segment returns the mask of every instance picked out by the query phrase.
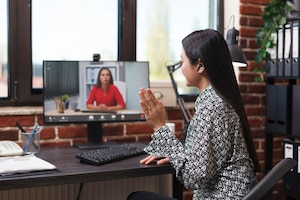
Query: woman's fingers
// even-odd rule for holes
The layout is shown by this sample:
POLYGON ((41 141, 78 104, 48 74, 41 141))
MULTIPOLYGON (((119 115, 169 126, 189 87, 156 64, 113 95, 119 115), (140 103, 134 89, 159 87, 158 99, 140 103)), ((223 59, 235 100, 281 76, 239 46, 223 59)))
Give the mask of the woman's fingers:
POLYGON ((150 164, 159 157, 151 155, 150 155, 140 161, 141 164, 147 164, 145 165, 150 164))
POLYGON ((170 162, 169 159, 170 158, 161 158, 157 156, 151 155, 148 156, 140 161, 140 164, 144 164, 148 165, 149 164, 156 163, 157 165, 161 165, 166 164, 170 162))
POLYGON ((151 90, 149 89, 145 90, 144 88, 141 88, 139 94, 142 101, 143 102, 145 103, 143 104, 150 106, 154 106, 154 103, 152 98, 153 94, 151 90))
POLYGON ((141 99, 140 104, 144 112, 146 113, 151 110, 151 109, 155 107, 155 103, 152 99, 151 95, 153 95, 150 89, 145 90, 144 88, 141 88, 139 94, 139 95, 141 99))
POLYGON ((169 158, 163 158, 157 161, 157 165, 161 165, 165 164, 170 163, 170 162, 169 158))
POLYGON ((145 90, 144 88, 141 88, 139 94, 140 98, 141 98, 140 102, 141 108, 142 108, 145 115, 147 121, 151 127, 155 130, 159 129, 161 127, 165 124, 165 110, 161 102, 158 100, 156 98, 150 89, 145 90))
POLYGON ((147 89, 145 93, 145 98, 147 102, 147 106, 148 105, 152 108, 154 108, 157 104, 157 100, 156 98, 150 89, 147 89))

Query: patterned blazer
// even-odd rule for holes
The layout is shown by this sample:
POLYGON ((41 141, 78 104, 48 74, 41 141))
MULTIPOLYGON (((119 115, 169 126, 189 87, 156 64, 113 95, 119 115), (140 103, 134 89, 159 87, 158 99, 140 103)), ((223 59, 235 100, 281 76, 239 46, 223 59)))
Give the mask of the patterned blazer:
POLYGON ((204 199, 240 199, 245 196, 256 182, 256 177, 253 164, 248 152, 239 117, 231 105, 219 96, 212 86, 208 86, 205 90, 200 93, 195 102, 195 114, 190 122, 184 145, 179 141, 166 125, 152 134, 152 140, 145 149, 147 153, 161 157, 168 157, 172 166, 176 171, 176 175, 179 181, 181 181, 187 189, 194 190, 193 200, 204 199))

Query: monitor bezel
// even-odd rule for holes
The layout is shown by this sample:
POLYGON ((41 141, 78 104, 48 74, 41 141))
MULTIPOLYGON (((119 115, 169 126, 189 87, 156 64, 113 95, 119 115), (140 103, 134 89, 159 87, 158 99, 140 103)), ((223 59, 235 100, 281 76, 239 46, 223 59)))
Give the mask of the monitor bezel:
MULTIPOLYGON (((131 110, 125 109, 116 111, 116 113, 101 113, 97 112, 93 113, 85 113, 78 110, 67 109, 62 112, 64 113, 59 113, 58 110, 54 110, 53 113, 49 113, 48 108, 47 110, 45 104, 49 99, 46 98, 47 86, 43 85, 43 90, 45 91, 43 94, 43 105, 44 109, 43 114, 44 123, 50 125, 56 125, 79 124, 87 124, 87 144, 77 145, 78 148, 82 149, 98 147, 103 147, 102 138, 102 127, 103 123, 124 122, 139 122, 146 121, 145 116, 141 109, 137 110, 131 110)), ((77 61, 85 66, 85 64, 94 65, 105 64, 106 62, 110 65, 113 63, 122 66, 126 64, 136 64, 143 63, 143 67, 146 67, 148 77, 144 77, 147 83, 141 87, 150 87, 149 76, 149 61, 99 61, 95 62, 91 61, 77 61)), ((45 63, 50 62, 68 62, 68 60, 44 60, 43 63, 43 75, 45 78, 45 63)), ((118 79, 126 82, 126 74, 122 74, 125 70, 119 69, 118 79)), ((79 68, 79 73, 80 71, 80 64, 78 64, 79 68)), ((83 75, 80 72, 79 76, 83 75)), ((80 79, 81 77, 77 77, 80 79)), ((126 98, 129 99, 130 97, 126 98)))

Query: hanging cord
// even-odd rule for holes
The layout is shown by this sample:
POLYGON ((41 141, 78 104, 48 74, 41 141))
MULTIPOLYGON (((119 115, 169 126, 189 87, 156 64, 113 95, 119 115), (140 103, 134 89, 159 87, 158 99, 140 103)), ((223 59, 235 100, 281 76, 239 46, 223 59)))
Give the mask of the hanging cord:
POLYGON ((232 27, 234 27, 235 20, 235 16, 233 15, 232 14, 229 20, 228 25, 223 29, 225 30, 229 28, 231 20, 232 22, 233 20, 232 27))
POLYGON ((83 184, 81 181, 79 188, 78 194, 76 200, 80 200, 80 198, 83 186, 83 184))

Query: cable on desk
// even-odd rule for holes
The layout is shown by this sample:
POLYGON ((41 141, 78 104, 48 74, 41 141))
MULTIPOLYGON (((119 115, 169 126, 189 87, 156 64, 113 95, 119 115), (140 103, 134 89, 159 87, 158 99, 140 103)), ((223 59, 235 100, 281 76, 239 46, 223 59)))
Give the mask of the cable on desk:
POLYGON ((80 198, 83 186, 83 183, 81 181, 79 188, 78 195, 77 196, 77 200, 80 200, 80 198))

